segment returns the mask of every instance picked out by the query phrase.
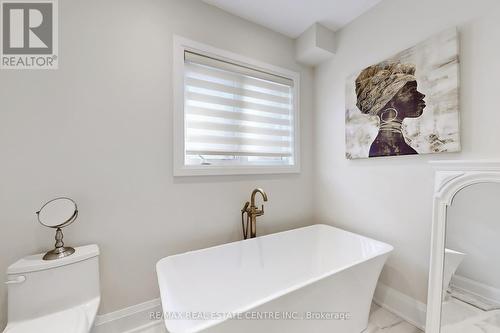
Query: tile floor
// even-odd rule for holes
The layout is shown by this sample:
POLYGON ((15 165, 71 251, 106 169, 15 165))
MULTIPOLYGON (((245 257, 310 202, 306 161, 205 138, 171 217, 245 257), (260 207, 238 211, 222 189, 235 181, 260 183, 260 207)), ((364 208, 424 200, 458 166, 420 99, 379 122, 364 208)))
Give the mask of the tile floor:
MULTIPOLYGON (((386 310, 374 304, 373 305, 371 311, 370 319, 368 328, 362 333, 423 333, 422 331, 406 322, 402 319, 386 310)), ((133 332, 136 333, 166 333, 166 331, 162 325, 155 325, 144 330, 133 332)))
POLYGON ((485 311, 454 298, 451 298, 443 303, 442 312, 442 333, 500 333, 500 310, 485 311))
POLYGON ((473 306, 454 298, 450 298, 442 303, 442 315, 441 322, 443 326, 451 326, 477 316, 485 312, 473 306))
POLYGON ((368 327, 363 333, 423 333, 420 329, 416 328, 399 317, 373 303, 372 307, 368 327))

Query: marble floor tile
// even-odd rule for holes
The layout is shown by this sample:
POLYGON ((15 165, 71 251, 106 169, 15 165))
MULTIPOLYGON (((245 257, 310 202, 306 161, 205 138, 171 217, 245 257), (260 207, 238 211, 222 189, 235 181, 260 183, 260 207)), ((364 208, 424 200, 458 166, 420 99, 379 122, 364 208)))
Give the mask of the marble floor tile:
POLYGON ((440 329, 442 333, 500 333, 500 327, 499 325, 500 321, 500 310, 495 310, 493 311, 489 311, 475 317, 470 318, 462 322, 460 322, 450 325, 444 326, 440 329))
POLYGON ((423 333, 422 331, 406 322, 402 319, 394 314, 382 308, 373 303, 370 315, 369 323, 368 328, 362 333, 423 333))
POLYGON ((470 318, 475 317, 485 312, 477 308, 459 300, 454 298, 450 298, 442 304, 442 316, 441 321, 443 326, 447 326, 462 322, 470 318))
POLYGON ((401 318, 390 312, 382 308, 375 304, 373 304, 371 310, 369 322, 375 326, 379 328, 388 328, 396 325, 404 321, 401 318))
POLYGON ((368 328, 368 329, 363 332, 364 333, 423 333, 422 331, 408 323, 404 321, 400 321, 402 322, 396 324, 393 326, 382 328, 374 327, 371 323, 368 328))

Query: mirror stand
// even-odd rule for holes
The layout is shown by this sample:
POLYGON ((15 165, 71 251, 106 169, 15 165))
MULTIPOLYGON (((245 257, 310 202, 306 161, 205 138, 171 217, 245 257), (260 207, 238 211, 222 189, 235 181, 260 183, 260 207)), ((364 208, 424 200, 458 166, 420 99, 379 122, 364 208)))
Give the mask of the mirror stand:
POLYGON ((53 260, 63 258, 69 256, 75 252, 75 249, 71 247, 66 247, 64 246, 63 237, 63 233, 61 228, 57 228, 56 230, 56 234, 55 239, 56 240, 55 247, 53 250, 49 251, 43 256, 43 260, 53 260))
POLYGON ((75 201, 66 197, 59 197, 49 201, 42 206, 40 210, 36 213, 39 223, 46 227, 56 229, 55 241, 56 239, 55 248, 48 252, 43 256, 43 260, 54 260, 63 258, 72 255, 75 251, 74 247, 64 247, 62 228, 66 227, 74 222, 78 216, 78 208, 75 201))

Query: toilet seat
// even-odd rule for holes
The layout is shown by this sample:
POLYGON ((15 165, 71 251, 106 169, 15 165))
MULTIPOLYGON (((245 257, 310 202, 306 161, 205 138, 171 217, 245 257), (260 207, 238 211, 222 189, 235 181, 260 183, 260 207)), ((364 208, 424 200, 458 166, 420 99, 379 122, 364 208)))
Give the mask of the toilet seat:
POLYGON ((78 333, 89 333, 92 327, 99 303, 98 299, 91 302, 77 307, 54 313, 39 317, 34 319, 9 323, 3 333, 78 333))

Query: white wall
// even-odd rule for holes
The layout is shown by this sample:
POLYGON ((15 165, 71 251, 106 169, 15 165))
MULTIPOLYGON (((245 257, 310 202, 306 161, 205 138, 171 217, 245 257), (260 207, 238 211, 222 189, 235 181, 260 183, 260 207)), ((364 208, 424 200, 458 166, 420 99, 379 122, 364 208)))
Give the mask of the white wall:
MULTIPOLYGON (((69 245, 96 243, 101 246, 102 296, 101 314, 158 297, 155 264, 158 259, 171 254, 240 239, 240 209, 254 187, 262 186, 269 195, 265 216, 260 219, 258 230, 261 234, 311 224, 312 208, 312 71, 295 64, 293 40, 196 1, 190 0, 59 0, 60 20, 60 69, 55 71, 0 71, 0 273, 19 257, 49 249, 53 243, 53 232, 38 225, 34 213, 44 201, 58 195, 68 195, 77 201, 81 213, 76 223, 65 230, 65 239, 69 245), (188 178, 173 178, 172 173, 172 37, 174 33, 282 67, 301 72, 302 173, 293 175, 239 176, 188 178)), ((6 319, 6 289, 0 284, 0 330, 6 319)))
POLYGON ((459 192, 455 197, 452 205, 448 210, 446 233, 446 247, 467 254, 456 273, 458 275, 500 290, 500 265, 497 264, 500 257, 500 204, 500 184, 491 183, 474 185, 459 192))
POLYGON ((315 135, 316 159, 315 210, 318 220, 335 225, 385 241, 395 246, 395 250, 382 274, 382 282, 418 300, 426 302, 431 222, 431 208, 433 188, 433 171, 427 162, 434 159, 453 159, 496 158, 500 156, 498 125, 500 121, 500 113, 498 109, 498 76, 500 72, 500 44, 495 42, 500 34, 500 8, 497 0, 420 0, 385 0, 351 23, 338 34, 337 52, 334 58, 316 69, 315 84, 315 135), (449 154, 384 158, 349 161, 345 159, 344 119, 345 101, 345 80, 351 74, 367 66, 378 62, 425 39, 433 34, 457 25, 461 35, 461 87, 460 94, 463 152, 458 154, 449 154))

